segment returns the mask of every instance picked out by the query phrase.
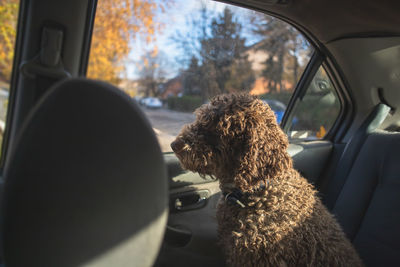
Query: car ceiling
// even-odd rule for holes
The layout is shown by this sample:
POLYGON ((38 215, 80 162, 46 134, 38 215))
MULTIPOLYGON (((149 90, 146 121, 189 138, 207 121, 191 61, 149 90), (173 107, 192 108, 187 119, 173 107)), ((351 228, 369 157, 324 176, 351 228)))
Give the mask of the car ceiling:
POLYGON ((281 16, 299 25, 314 36, 322 43, 327 43, 334 40, 354 36, 400 35, 400 18, 399 14, 400 6, 400 1, 396 0, 365 0, 361 1, 357 0, 233 0, 231 1, 224 1, 257 9, 281 16), (270 4, 270 2, 279 2, 275 4, 270 4))

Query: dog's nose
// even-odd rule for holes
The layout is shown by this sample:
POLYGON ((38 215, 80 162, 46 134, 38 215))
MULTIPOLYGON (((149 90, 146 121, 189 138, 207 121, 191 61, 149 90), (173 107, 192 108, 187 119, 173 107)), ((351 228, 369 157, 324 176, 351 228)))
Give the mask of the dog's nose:
POLYGON ((171 147, 174 152, 176 153, 180 152, 183 148, 185 144, 182 140, 178 139, 177 139, 171 143, 171 147))

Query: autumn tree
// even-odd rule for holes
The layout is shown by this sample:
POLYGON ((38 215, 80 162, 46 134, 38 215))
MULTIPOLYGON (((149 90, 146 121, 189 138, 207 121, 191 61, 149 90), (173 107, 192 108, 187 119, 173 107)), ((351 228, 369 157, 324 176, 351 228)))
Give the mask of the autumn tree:
POLYGON ((0 80, 4 82, 9 83, 11 76, 12 66, 14 54, 14 49, 16 34, 16 30, 18 14, 18 0, 0 0, 0 80))
POLYGON ((151 43, 156 37, 156 32, 161 30, 162 24, 157 21, 157 15, 164 12, 164 10, 173 0, 160 1, 154 0, 98 0, 95 22, 93 32, 90 56, 88 70, 88 77, 107 81, 116 84, 120 82, 121 75, 125 70, 125 64, 130 51, 130 45, 132 41, 138 38, 144 39, 147 43, 151 43))
POLYGON ((197 95, 201 96, 201 91, 200 86, 202 77, 202 72, 201 67, 197 58, 193 55, 190 61, 189 67, 184 71, 182 72, 184 93, 188 95, 197 95))

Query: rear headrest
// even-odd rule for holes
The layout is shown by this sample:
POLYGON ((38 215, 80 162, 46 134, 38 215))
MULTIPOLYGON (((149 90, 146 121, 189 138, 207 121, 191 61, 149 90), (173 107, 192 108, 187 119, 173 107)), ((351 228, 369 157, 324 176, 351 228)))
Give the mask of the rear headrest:
POLYGON ((6 266, 147 266, 151 266, 158 252, 165 227, 167 212, 167 180, 165 167, 158 143, 151 127, 138 106, 126 95, 119 90, 107 84, 83 79, 69 79, 51 88, 34 109, 24 125, 5 168, 5 182, 2 209, 1 237, 3 254, 6 266))

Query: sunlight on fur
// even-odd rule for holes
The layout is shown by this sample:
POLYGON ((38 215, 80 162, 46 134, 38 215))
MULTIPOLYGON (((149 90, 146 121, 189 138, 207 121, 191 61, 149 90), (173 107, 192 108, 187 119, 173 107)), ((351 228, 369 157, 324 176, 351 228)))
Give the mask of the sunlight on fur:
POLYGON ((293 168, 292 160, 287 152, 288 139, 277 123, 274 113, 268 106, 253 96, 246 94, 229 94, 218 96, 196 110, 196 121, 186 126, 171 145, 183 168, 198 173, 203 176, 209 175, 219 180, 221 190, 224 196, 219 203, 217 213, 219 242, 225 254, 228 265, 233 266, 362 266, 360 258, 334 218, 323 205, 317 196, 314 187, 293 168))

